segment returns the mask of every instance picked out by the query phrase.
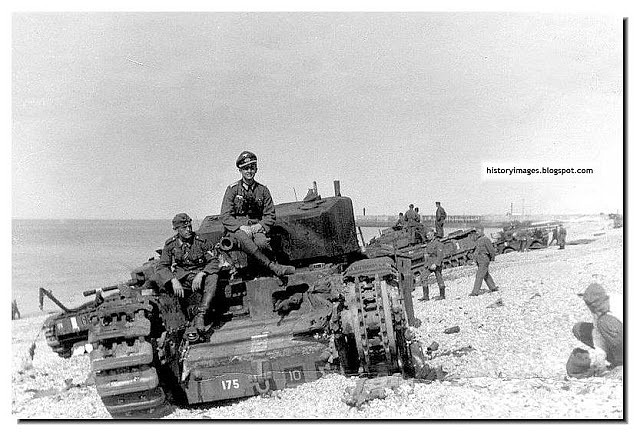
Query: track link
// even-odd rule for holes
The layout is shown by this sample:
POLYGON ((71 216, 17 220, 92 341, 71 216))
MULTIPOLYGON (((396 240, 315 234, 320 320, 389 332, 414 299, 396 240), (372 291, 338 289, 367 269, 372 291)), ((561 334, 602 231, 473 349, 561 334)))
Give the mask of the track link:
POLYGON ((95 375, 96 388, 107 410, 115 419, 155 418, 163 416, 168 410, 165 392, 161 386, 157 370, 154 364, 154 351, 150 336, 151 324, 147 311, 139 306, 130 311, 123 305, 116 311, 117 306, 108 311, 101 311, 96 317, 91 334, 94 349, 90 355, 92 370, 95 375))
POLYGON ((351 310, 354 335, 360 359, 361 372, 368 376, 388 375, 397 372, 410 373, 411 360, 410 353, 404 337, 404 331, 407 327, 406 316, 402 307, 400 294, 394 281, 382 280, 377 273, 374 277, 362 276, 355 278, 354 297, 355 308, 351 310))

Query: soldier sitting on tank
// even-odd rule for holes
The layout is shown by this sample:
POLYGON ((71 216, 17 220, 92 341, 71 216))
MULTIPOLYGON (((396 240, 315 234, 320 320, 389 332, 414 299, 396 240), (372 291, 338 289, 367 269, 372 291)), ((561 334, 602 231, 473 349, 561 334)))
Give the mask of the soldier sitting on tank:
POLYGON ((404 224, 404 214, 401 212, 400 211, 397 222, 391 227, 395 230, 399 230, 403 228, 404 224))
POLYGON ((217 289, 219 268, 218 255, 215 247, 210 242, 199 237, 192 230, 192 219, 185 213, 179 213, 172 220, 173 228, 178 233, 166 241, 156 268, 157 280, 161 289, 170 290, 183 301, 188 296, 185 292, 203 292, 202 297, 192 324, 199 331, 204 331, 204 318, 209 310, 217 289))
POLYGON ((227 187, 221 207, 221 220, 225 230, 231 234, 241 250, 280 277, 293 274, 295 270, 294 266, 282 265, 269 259, 261 250, 270 251, 268 234, 276 219, 275 208, 269 189, 254 179, 257 169, 257 158, 255 154, 248 151, 243 151, 236 160, 236 165, 242 176, 240 180, 227 187))
POLYGON ((419 220, 419 216, 416 212, 413 204, 409 204, 409 209, 405 212, 404 217, 404 227, 407 231, 410 239, 410 243, 413 244, 421 242, 420 233, 418 227, 420 225, 419 220))
POLYGON ((440 300, 445 299, 445 286, 442 274, 442 263, 444 255, 444 244, 436 238, 434 229, 428 228, 426 231, 426 236, 427 244, 425 248, 425 253, 424 257, 425 261, 425 267, 421 278, 423 291, 423 297, 418 299, 421 301, 429 301, 429 286, 427 280, 431 273, 434 273, 439 287, 440 295, 433 298, 433 300, 440 300))

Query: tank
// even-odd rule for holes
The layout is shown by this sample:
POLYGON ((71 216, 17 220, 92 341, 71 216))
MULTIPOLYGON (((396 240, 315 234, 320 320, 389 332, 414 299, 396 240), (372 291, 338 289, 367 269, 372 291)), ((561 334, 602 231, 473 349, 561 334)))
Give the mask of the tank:
POLYGON ((163 293, 151 286, 151 264, 134 272, 136 280, 121 284, 108 294, 102 291, 96 293, 96 300, 77 312, 62 314, 62 318, 82 313, 88 320, 86 341, 91 345, 90 360, 97 391, 109 413, 115 418, 148 418, 164 416, 175 405, 189 405, 254 396, 316 380, 329 372, 371 377, 399 373, 411 378, 424 363, 420 343, 413 339, 409 326, 413 311, 406 297, 412 291, 411 272, 407 257, 368 259, 358 245, 352 204, 349 198, 340 196, 337 189, 335 197, 323 198, 316 195, 306 201, 276 205, 277 220, 271 232, 273 256, 297 266, 295 274, 281 279, 257 267, 226 238, 218 215, 206 216, 196 234, 217 244, 223 252, 224 264, 215 301, 215 314, 205 321, 208 327, 206 334, 193 336, 189 324, 200 295, 182 302, 174 295, 163 293))
MULTIPOLYGON (((69 309, 55 297, 52 291, 44 288, 39 288, 39 309, 43 310, 45 296, 63 310, 48 317, 43 324, 43 329, 47 343, 60 357, 67 358, 73 354, 74 348, 88 344, 88 340, 90 325, 90 314, 101 301, 103 293, 116 289, 120 286, 116 284, 93 289, 83 292, 84 296, 96 295, 95 300, 86 302, 78 307, 69 309)), ((143 286, 145 282, 145 276, 151 278, 155 263, 154 257, 150 259, 140 267, 131 272, 131 279, 123 284, 127 286, 143 286)))
MULTIPOLYGON (((393 257, 398 255, 409 258, 414 275, 418 276, 424 270, 424 259, 426 244, 426 228, 420 224, 414 228, 400 227, 394 227, 384 230, 380 236, 372 238, 365 248, 365 254, 370 258, 375 258, 387 256, 393 257)), ((471 262, 475 246, 475 229, 453 231, 441 239, 444 246, 443 269, 464 265, 471 262)))
POLYGON ((555 221, 551 222, 532 223, 531 221, 520 222, 514 221, 503 225, 503 230, 497 233, 495 242, 497 254, 519 251, 540 249, 548 246, 550 229, 559 223, 555 221))

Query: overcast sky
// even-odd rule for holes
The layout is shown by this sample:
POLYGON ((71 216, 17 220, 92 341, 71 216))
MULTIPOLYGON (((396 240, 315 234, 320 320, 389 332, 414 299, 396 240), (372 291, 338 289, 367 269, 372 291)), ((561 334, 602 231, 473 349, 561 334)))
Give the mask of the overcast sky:
POLYGON ((332 180, 340 179, 343 193, 353 199, 356 214, 396 214, 412 202, 424 213, 433 213, 438 199, 450 214, 506 213, 512 201, 519 212, 524 201, 526 213, 590 213, 622 211, 623 128, 622 121, 622 17, 476 13, 124 13, 30 14, 13 15, 12 56, 12 214, 14 218, 170 218, 181 210, 197 218, 218 213, 225 187, 240 177, 234 159, 246 148, 259 156, 258 180, 269 187, 276 203, 301 199, 315 179, 323 196, 333 194, 332 180), (535 175, 515 177, 486 175, 486 166, 514 167, 593 168, 594 174, 566 176, 535 175))

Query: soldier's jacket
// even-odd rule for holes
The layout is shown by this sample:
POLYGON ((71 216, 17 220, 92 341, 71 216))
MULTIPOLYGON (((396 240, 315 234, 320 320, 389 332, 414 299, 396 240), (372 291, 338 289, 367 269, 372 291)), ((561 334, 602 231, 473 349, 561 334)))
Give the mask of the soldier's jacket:
POLYGON ((476 240, 475 247, 474 256, 475 260, 479 263, 489 263, 489 261, 495 260, 496 253, 495 248, 492 243, 485 234, 476 240))
POLYGON ((436 211, 436 221, 438 222, 444 222, 447 216, 446 212, 442 206, 439 206, 436 211))
POLYGON ((425 248, 425 267, 429 267, 434 263, 437 267, 442 266, 442 263, 444 255, 444 244, 435 238, 434 240, 428 242, 425 248))
POLYGON ((567 232, 566 228, 562 227, 558 229, 558 237, 561 237, 563 240, 566 236, 567 232))
POLYGON ((529 235, 529 231, 525 229, 518 229, 514 234, 515 239, 522 241, 522 240, 526 240, 529 235))
POLYGON ((404 218, 405 224, 406 222, 409 227, 413 227, 416 226, 419 221, 419 216, 414 210, 410 209, 404 214, 404 218))
POLYGON ((191 243, 184 242, 177 234, 166 241, 161 254, 160 259, 156 267, 159 285, 163 286, 174 277, 181 280, 191 273, 196 272, 203 271, 208 274, 215 274, 219 272, 218 253, 212 244, 198 236, 194 235, 191 243), (175 267, 175 274, 171 269, 173 264, 175 267))
POLYGON ((227 231, 234 232, 238 230, 240 226, 260 223, 267 234, 276 220, 275 207, 269 189, 265 186, 255 181, 250 187, 244 184, 241 179, 227 187, 223 199, 221 210, 221 221, 227 231))

